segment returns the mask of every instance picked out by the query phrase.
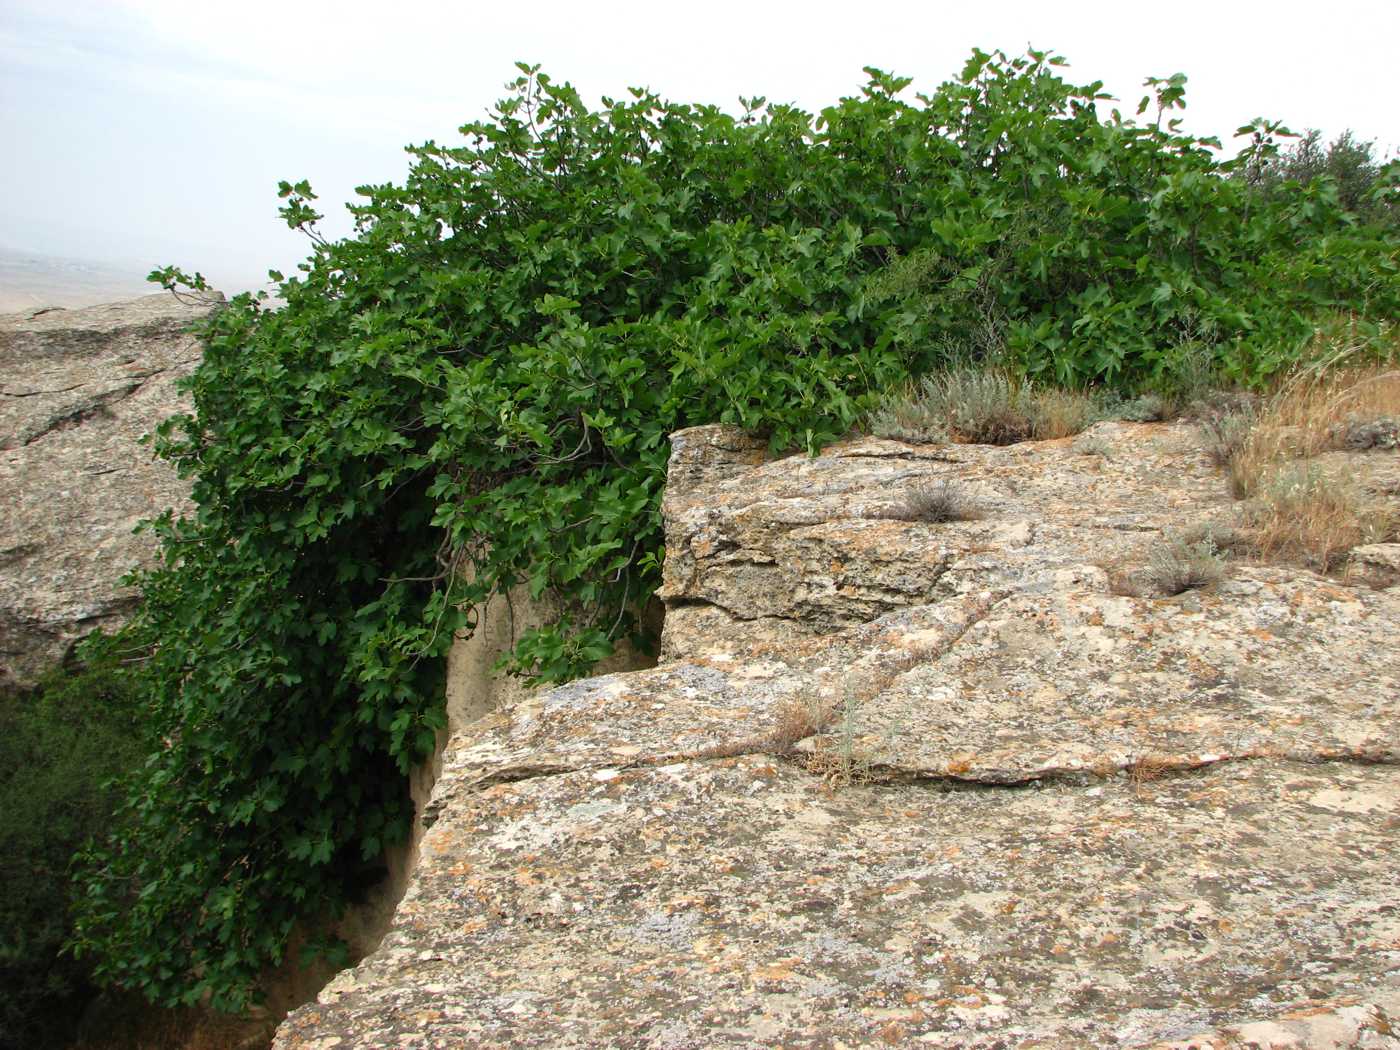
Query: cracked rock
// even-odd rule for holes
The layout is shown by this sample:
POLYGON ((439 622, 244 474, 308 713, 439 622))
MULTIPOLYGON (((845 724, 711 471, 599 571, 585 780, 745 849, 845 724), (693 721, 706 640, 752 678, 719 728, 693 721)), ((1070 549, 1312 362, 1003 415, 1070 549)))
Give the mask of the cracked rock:
POLYGON ((183 507, 189 487, 139 443, 140 437, 188 405, 174 387, 199 361, 200 347, 186 329, 212 307, 188 306, 166 293, 84 309, 45 309, 0 317, 0 485, 5 509, 0 519, 0 685, 26 685, 63 658, 74 641, 95 628, 115 625, 128 609, 132 595, 117 584, 122 575, 154 554, 152 537, 131 535, 135 524, 170 507, 183 507))

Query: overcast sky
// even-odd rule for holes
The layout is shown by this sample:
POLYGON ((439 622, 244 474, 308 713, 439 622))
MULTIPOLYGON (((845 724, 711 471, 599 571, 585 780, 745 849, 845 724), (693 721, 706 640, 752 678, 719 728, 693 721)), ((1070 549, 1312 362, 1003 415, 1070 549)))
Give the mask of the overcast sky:
POLYGON ((401 179, 408 167, 403 145, 428 140, 457 142, 456 127, 486 114, 520 59, 539 63, 557 80, 569 80, 590 99, 644 85, 673 100, 735 106, 737 96, 758 94, 815 110, 859 89, 866 64, 914 77, 916 90, 930 91, 957 73, 973 46, 1019 52, 1029 44, 1065 55, 1076 80, 1101 79, 1133 109, 1145 76, 1189 75, 1187 127, 1227 139, 1238 125, 1260 114, 1333 135, 1348 127, 1392 150, 1400 137, 1394 51, 1400 39, 1400 2, 1196 2, 1117 4, 974 2, 789 2, 617 3, 600 0, 508 2, 257 0, 0 0, 0 137, 9 160, 0 165, 0 247, 122 263, 143 269, 165 262, 203 271, 227 291, 261 281, 268 266, 289 270, 306 250, 276 217, 278 179, 310 179, 334 233, 347 229, 340 206, 359 184, 401 179))

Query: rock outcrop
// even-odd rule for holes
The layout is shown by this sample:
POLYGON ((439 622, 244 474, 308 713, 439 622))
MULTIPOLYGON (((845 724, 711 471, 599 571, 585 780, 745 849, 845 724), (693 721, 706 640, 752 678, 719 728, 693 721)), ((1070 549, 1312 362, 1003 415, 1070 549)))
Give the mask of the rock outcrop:
POLYGON ((116 585, 123 575, 154 552, 152 537, 132 535, 135 524, 170 507, 184 507, 189 486, 138 441, 163 419, 188 407, 174 385, 196 365, 201 349, 186 329, 212 307, 184 305, 168 292, 86 309, 42 309, 0 317, 0 485, 5 509, 0 518, 0 685, 28 685, 44 670, 60 661, 75 639, 97 627, 112 625, 128 611, 132 595, 116 585))
POLYGON ((1298 569, 1236 564, 1216 587, 1171 596, 1124 585, 1169 531, 1231 519, 1232 504, 1189 427, 1100 423, 1090 444, 920 447, 866 438, 808 457, 766 462, 762 449, 719 427, 676 434, 668 499, 663 664, 528 695, 454 733, 428 810, 418 869, 383 944, 282 1024, 276 1044, 284 1050, 339 1047, 1176 1047, 1400 1047, 1400 588, 1341 582, 1298 569), (929 522, 929 486, 955 497, 968 521, 929 522))

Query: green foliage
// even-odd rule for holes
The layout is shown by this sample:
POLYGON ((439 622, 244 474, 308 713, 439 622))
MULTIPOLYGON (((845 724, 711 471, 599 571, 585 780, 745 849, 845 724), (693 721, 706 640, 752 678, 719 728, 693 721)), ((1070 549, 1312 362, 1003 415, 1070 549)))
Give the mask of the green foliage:
MULTIPOLYGON (((945 85, 924 109, 962 146, 958 160, 927 192, 927 237, 868 285, 870 298, 902 307, 891 319, 894 338, 909 347, 938 346, 952 359, 993 359, 1034 378, 1068 386, 1171 387, 1184 355, 1239 382, 1255 382, 1288 367, 1311 334, 1313 316, 1335 306, 1383 317, 1400 307, 1400 239, 1355 224, 1330 178, 1280 183, 1266 193, 1249 173, 1268 169, 1278 154, 1279 125, 1260 120, 1239 129, 1250 141, 1237 158, 1224 164, 1215 157, 1216 141, 1181 134, 1171 112, 1183 106, 1184 78, 1150 79, 1138 113, 1154 109, 1157 119, 1144 127, 1128 121, 1115 108, 1106 121, 1098 116, 1099 84, 1073 88, 1030 59, 1008 61, 978 53, 957 85, 945 85)), ((1399 171, 1389 169, 1372 192, 1394 191, 1399 171)))
POLYGON ((94 992, 88 967, 60 953, 71 932, 67 871, 74 853, 89 837, 106 832, 116 806, 116 797, 105 782, 139 765, 142 755, 133 698, 112 652, 105 642, 93 645, 87 664, 51 673, 32 691, 0 693, 0 1048, 65 1046, 84 1004, 94 992))
POLYGON ((1254 183, 1267 192, 1277 191, 1283 184, 1292 183, 1307 186, 1324 179, 1334 187, 1340 205, 1362 222, 1392 228, 1400 227, 1400 195, 1397 191, 1396 161, 1384 162, 1374 155, 1374 141, 1360 141, 1349 128, 1331 142, 1324 145, 1319 131, 1312 129, 1286 149, 1267 159, 1255 174, 1254 183))
MULTIPOLYGON (((1289 187, 1265 200, 1165 118, 1181 105, 1184 77, 1152 82, 1156 123, 1099 118, 1100 84, 1071 85, 1045 52, 1017 59, 977 52, 959 79, 911 102, 901 97, 910 82, 873 69, 863 92, 812 115, 752 98, 739 116, 637 92, 591 111, 574 89, 527 67, 491 120, 464 126, 465 146, 420 145, 405 184, 362 187, 353 238, 322 239, 310 185, 282 183, 283 219, 312 238, 312 255, 280 288, 281 308, 241 295, 203 325, 207 355, 191 382, 196 414, 163 426, 156 447, 193 481, 197 514, 157 521, 165 561, 137 579, 145 597, 128 639, 153 653, 142 675, 158 751, 130 784, 120 829, 86 860, 77 944, 107 979, 160 1001, 242 1006, 263 966, 280 958, 294 923, 331 920, 411 818, 403 772, 428 753, 441 722, 442 655, 486 594, 518 584, 565 599, 561 621, 520 641, 513 670, 553 680, 579 674, 641 627, 638 612, 658 582, 661 492, 671 430, 717 420, 768 433, 773 448, 814 448, 851 428, 881 391, 960 358, 999 356, 1007 369, 1036 381, 1129 386, 1168 370, 1183 339, 1204 344, 1225 370, 1248 380, 1281 368, 1317 306, 1386 311, 1398 305, 1396 245, 1354 232, 1328 183, 1289 187)), ((172 269, 154 275, 168 286, 204 284, 172 269)), ((1263 124, 1241 164, 1271 148, 1263 124)))

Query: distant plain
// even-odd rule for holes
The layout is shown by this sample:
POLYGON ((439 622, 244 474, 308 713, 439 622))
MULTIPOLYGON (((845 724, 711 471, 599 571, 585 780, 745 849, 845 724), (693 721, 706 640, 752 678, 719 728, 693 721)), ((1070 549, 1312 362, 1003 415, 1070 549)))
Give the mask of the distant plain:
POLYGON ((159 290, 145 282, 145 273, 139 267, 52 256, 0 247, 0 313, 19 312, 42 306, 76 308, 150 293, 159 290))

